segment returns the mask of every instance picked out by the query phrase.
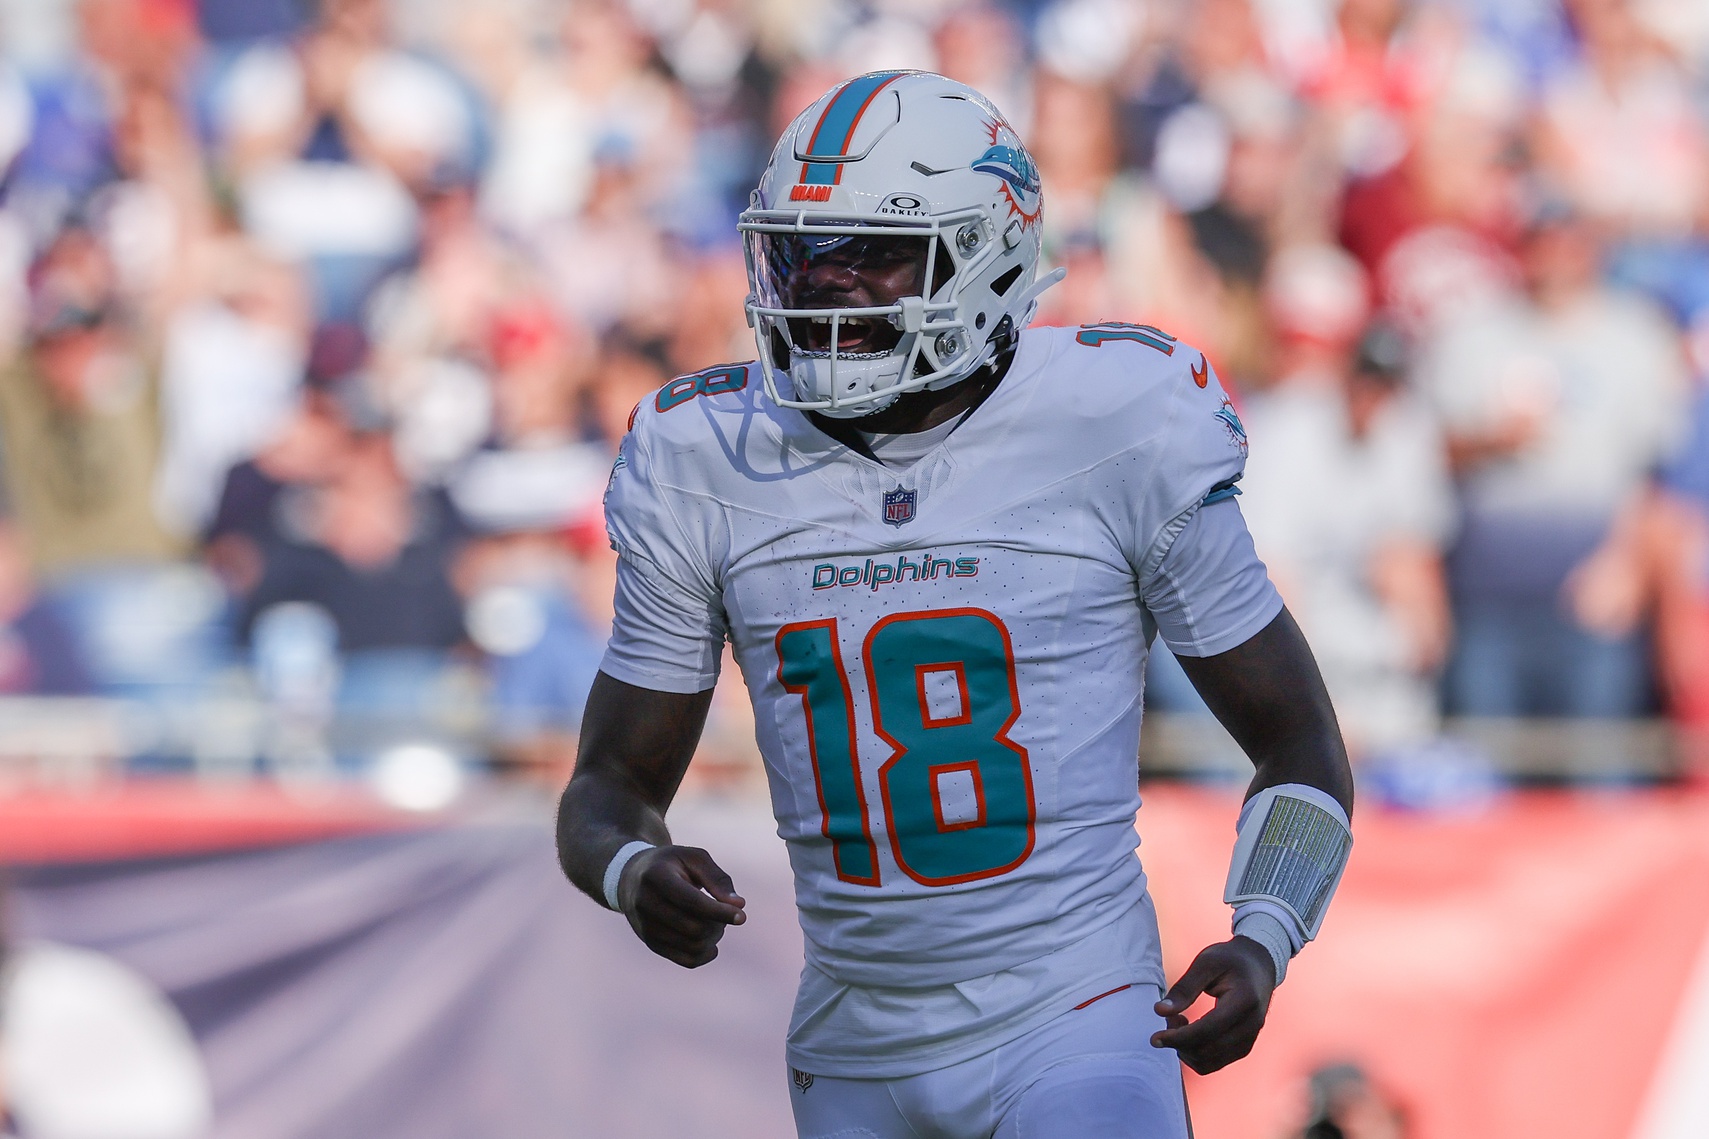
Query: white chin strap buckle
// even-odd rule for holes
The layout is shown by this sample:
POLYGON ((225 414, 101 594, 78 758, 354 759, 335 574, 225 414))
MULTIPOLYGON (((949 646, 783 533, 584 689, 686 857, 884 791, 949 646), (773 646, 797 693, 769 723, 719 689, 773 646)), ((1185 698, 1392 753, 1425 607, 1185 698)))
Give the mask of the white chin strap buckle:
POLYGON ((899 328, 905 334, 919 332, 924 325, 925 315, 925 301, 923 296, 903 296, 898 302, 901 309, 899 328))

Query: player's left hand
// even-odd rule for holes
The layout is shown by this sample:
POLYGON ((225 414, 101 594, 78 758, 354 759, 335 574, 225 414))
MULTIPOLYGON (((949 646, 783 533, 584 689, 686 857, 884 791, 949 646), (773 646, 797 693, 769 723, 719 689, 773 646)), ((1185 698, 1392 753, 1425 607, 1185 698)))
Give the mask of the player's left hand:
POLYGON ((1263 1025, 1276 983, 1275 967, 1267 950, 1256 941, 1239 936, 1203 949, 1155 1008, 1169 1026, 1151 1036, 1152 1046, 1175 1049, 1183 1063, 1201 1075, 1211 1073, 1249 1054, 1263 1025), (1202 993, 1214 997, 1215 1006, 1195 1021, 1189 1022, 1185 1014, 1202 993))

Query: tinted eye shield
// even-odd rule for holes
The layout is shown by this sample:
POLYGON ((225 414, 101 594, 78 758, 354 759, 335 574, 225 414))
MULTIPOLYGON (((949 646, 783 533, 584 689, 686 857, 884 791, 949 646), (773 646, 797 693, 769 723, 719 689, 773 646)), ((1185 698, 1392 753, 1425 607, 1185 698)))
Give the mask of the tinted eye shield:
MULTIPOLYGON (((789 303, 789 281, 810 269, 825 264, 882 266, 902 263, 925 253, 921 282, 936 281, 946 257, 950 239, 969 223, 979 224, 982 216, 977 209, 939 216, 928 223, 878 223, 852 218, 830 218, 801 211, 749 211, 737 227, 744 233, 744 253, 755 292, 748 302, 749 321, 762 316, 776 321, 866 318, 881 318, 906 335, 930 325, 933 332, 963 327, 954 296, 931 300, 922 285, 921 295, 873 306, 803 306, 789 303)), ((964 277, 982 261, 1001 252, 996 242, 984 241, 979 252, 953 276, 964 277)))
POLYGON ((768 271, 779 279, 806 272, 823 265, 872 266, 899 265, 924 260, 927 253, 926 238, 912 235, 859 236, 806 234, 770 234, 760 238, 768 271))
POLYGON ((761 272, 755 278, 760 292, 776 310, 816 312, 808 317, 788 317, 785 337, 787 344, 813 356, 832 351, 833 345, 852 354, 885 355, 897 347, 904 332, 918 332, 921 321, 912 319, 911 310, 920 306, 923 320, 923 297, 931 291, 922 286, 933 259, 929 236, 908 233, 850 236, 845 234, 762 233, 751 238, 761 272), (922 306, 905 305, 900 312, 892 308, 910 294, 919 294, 922 306), (889 311, 873 313, 875 307, 889 311))

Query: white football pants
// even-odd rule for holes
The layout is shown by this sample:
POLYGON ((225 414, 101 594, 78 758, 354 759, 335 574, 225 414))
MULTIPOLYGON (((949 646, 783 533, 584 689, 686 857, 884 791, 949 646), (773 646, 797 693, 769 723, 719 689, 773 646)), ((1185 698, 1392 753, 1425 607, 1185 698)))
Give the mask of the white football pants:
POLYGON ((1152 1008, 1162 995, 1156 986, 1137 984, 1066 1013, 1027 1034, 982 1055, 946 1068, 895 1079, 850 1079, 791 1072, 790 1092, 799 1139, 1190 1139, 1180 1065, 1174 1051, 1152 1048, 1148 1038, 1165 1024, 1152 1008))

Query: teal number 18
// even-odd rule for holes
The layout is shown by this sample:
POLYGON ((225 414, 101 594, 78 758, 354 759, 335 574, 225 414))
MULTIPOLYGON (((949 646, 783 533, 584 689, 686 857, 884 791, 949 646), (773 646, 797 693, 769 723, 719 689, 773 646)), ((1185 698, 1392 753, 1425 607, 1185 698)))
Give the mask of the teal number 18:
MULTIPOLYGON (((902 871, 925 885, 946 885, 1000 875, 1014 869, 1032 853, 1035 813, 1027 751, 1007 736, 1020 711, 1012 646, 1006 626, 990 612, 971 608, 896 614, 880 619, 866 635, 862 651, 876 732, 893 751, 878 770, 890 847, 902 871), (967 793, 956 811, 945 807, 946 779, 967 793), (934 711, 928 687, 949 693, 934 711)), ((777 635, 780 683, 803 700, 809 746, 824 823, 839 877, 858 884, 879 885, 880 876, 859 766, 852 698, 839 646, 835 619, 787 625, 777 635)))

